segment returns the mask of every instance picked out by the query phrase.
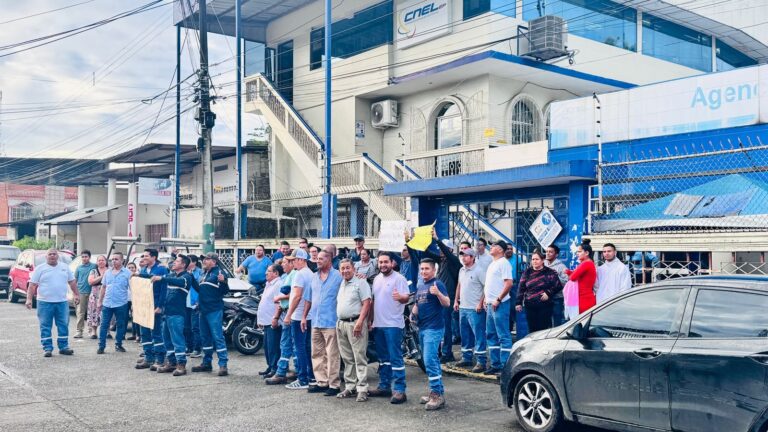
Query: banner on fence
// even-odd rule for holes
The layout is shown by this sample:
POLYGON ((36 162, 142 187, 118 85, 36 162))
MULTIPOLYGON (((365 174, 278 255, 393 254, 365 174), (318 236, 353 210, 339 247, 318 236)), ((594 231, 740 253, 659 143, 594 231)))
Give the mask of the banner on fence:
POLYGON ((133 312, 133 322, 147 328, 154 328, 155 311, 153 291, 153 285, 150 279, 146 279, 137 277, 132 277, 130 281, 131 297, 133 312))

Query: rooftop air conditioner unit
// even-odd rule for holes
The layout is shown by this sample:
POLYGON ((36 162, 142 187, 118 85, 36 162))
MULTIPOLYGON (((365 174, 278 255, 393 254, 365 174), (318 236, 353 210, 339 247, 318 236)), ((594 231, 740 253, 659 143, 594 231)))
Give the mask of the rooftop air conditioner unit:
POLYGON ((545 61, 569 55, 567 49, 567 23, 563 18, 556 16, 548 15, 529 21, 529 51, 525 56, 532 57, 540 61, 545 61))
POLYGON ((398 127, 398 103, 394 100, 384 100, 382 101, 376 102, 371 105, 371 111, 372 127, 377 128, 398 127))

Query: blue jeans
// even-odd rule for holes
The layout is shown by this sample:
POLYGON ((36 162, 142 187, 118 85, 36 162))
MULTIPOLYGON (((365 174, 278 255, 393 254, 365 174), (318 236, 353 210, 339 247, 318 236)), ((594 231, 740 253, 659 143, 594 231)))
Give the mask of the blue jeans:
POLYGON ((264 341, 265 357, 268 369, 276 372, 278 369, 278 361, 280 360, 281 348, 281 339, 282 329, 279 325, 277 328, 273 328, 269 325, 264 327, 264 341))
POLYGON ((199 309, 186 308, 185 331, 185 336, 187 351, 200 351, 202 348, 202 344, 200 324, 201 321, 199 309))
POLYGON ((460 321, 460 328, 462 352, 462 361, 471 362, 474 353, 477 360, 477 364, 484 366, 487 364, 486 318, 486 311, 477 312, 473 309, 459 309, 460 321))
MULTIPOLYGON (((294 356, 294 345, 292 333, 292 326, 281 324, 282 332, 281 330, 280 345, 280 357, 277 365, 276 376, 286 377, 290 362, 290 358, 294 356)), ((294 368, 298 371, 298 359, 294 357, 294 368)))
POLYGON ((40 333, 41 343, 44 351, 53 351, 52 334, 52 328, 54 320, 57 328, 57 345, 60 351, 64 349, 68 348, 68 333, 69 309, 68 302, 48 302, 37 300, 37 314, 40 325, 40 333))
POLYGON ((307 385, 315 380, 311 362, 311 321, 307 320, 307 328, 305 333, 301 329, 301 321, 296 320, 292 320, 291 324, 294 343, 294 351, 297 358, 298 365, 297 370, 297 378, 302 385, 307 385))
POLYGON ((509 327, 511 305, 513 302, 511 299, 501 303, 495 311, 491 304, 488 305, 486 319, 486 331, 488 348, 492 368, 500 369, 503 367, 510 355, 512 346, 512 340, 509 327))
POLYGON ((452 326, 453 320, 453 308, 443 308, 442 312, 443 316, 444 324, 444 335, 442 341, 441 357, 453 358, 454 357, 452 348, 453 342, 452 338, 453 334, 453 330, 452 326))
POLYGON ((391 390, 398 392, 405 393, 406 389, 406 382, 405 367, 402 350, 403 333, 403 329, 392 327, 383 327, 374 329, 374 334, 376 349, 379 360, 379 383, 378 388, 382 390, 391 390))
POLYGON ((553 311, 553 327, 559 326, 565 323, 564 310, 564 297, 556 297, 552 299, 554 304, 553 311))
POLYGON ((99 341, 98 345, 99 349, 104 349, 106 346, 106 340, 112 318, 114 315, 116 322, 115 346, 117 347, 122 346, 127 326, 128 306, 127 304, 113 308, 111 307, 103 306, 101 321, 99 329, 99 341))
POLYGON ((444 336, 444 329, 425 329, 419 331, 419 338, 422 350, 425 367, 429 382, 430 391, 441 395, 445 392, 442 382, 442 371, 438 353, 440 343, 444 336))
POLYGON ((185 315, 166 315, 163 330, 163 336, 165 347, 165 352, 167 360, 170 365, 175 365, 179 364, 186 365, 186 342, 184 336, 184 327, 185 315))
POLYGON ((163 339, 164 318, 162 314, 155 314, 154 319, 154 328, 149 328, 141 326, 141 336, 142 346, 145 356, 145 361, 148 363, 163 363, 165 359, 165 347, 163 339))
POLYGON ((214 347, 217 355, 219 367, 227 367, 228 357, 226 342, 223 332, 223 310, 216 311, 208 311, 204 312, 193 311, 193 323, 195 322, 194 317, 195 315, 199 316, 198 328, 202 339, 203 358, 202 365, 212 365, 214 347))

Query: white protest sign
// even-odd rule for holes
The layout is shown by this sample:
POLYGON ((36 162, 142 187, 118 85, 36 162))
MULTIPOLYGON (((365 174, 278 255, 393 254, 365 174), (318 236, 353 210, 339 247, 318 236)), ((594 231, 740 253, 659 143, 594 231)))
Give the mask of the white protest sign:
POLYGON ((404 237, 404 233, 408 226, 408 221, 382 221, 379 236, 379 251, 401 252, 405 244, 404 237))

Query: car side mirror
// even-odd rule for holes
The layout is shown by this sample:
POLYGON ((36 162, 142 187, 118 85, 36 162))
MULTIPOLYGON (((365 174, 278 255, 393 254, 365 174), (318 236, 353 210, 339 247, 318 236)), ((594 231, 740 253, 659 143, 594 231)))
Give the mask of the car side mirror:
POLYGON ((566 333, 572 339, 581 341, 587 339, 588 334, 582 323, 577 323, 577 324, 568 329, 566 333))

